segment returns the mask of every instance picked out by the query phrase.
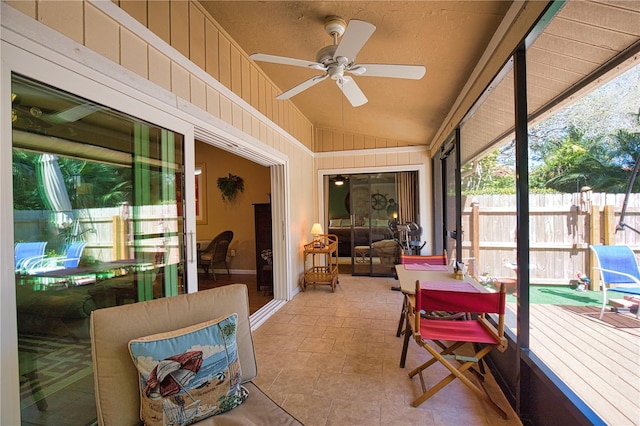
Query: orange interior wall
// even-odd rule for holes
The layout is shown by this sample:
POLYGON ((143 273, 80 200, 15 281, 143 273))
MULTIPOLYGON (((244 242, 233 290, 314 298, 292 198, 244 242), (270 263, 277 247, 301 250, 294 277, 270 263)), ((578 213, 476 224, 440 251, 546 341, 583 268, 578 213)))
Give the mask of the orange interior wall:
POLYGON ((270 183, 270 169, 238 156, 201 142, 195 142, 195 158, 196 165, 204 163, 206 171, 206 224, 196 224, 196 237, 199 242, 209 241, 222 231, 229 229, 234 232, 234 237, 229 250, 236 250, 236 256, 230 259, 230 268, 237 270, 255 270, 254 203, 269 203, 271 190, 270 183), (233 202, 223 201, 216 182, 219 177, 226 177, 229 173, 242 177, 244 181, 244 192, 240 193, 233 202))

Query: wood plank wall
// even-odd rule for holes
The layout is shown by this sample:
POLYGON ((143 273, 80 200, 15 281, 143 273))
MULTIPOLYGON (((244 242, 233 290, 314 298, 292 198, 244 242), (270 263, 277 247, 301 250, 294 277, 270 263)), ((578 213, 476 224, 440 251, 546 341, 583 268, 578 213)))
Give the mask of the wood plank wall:
POLYGON ((246 54, 196 1, 168 0, 112 1, 152 32, 255 108, 264 116, 256 113, 186 68, 172 55, 115 20, 92 3, 82 0, 48 2, 36 0, 2 0, 7 4, 43 24, 113 61, 241 130, 287 156, 291 167, 288 179, 292 205, 300 206, 291 212, 293 242, 301 247, 308 239, 307 231, 317 218, 313 217, 319 210, 315 172, 319 169, 328 169, 386 167, 427 164, 427 176, 430 176, 430 157, 426 147, 402 146, 401 142, 367 136, 342 133, 331 129, 319 129, 321 136, 317 136, 313 125, 288 101, 276 101, 275 97, 279 90, 248 58, 246 54), (320 156, 314 156, 316 136, 322 139, 320 156), (327 135, 331 135, 331 148, 336 154, 328 152, 327 135), (294 137, 293 141, 282 129, 294 137), (269 120, 281 127, 272 126, 269 120))

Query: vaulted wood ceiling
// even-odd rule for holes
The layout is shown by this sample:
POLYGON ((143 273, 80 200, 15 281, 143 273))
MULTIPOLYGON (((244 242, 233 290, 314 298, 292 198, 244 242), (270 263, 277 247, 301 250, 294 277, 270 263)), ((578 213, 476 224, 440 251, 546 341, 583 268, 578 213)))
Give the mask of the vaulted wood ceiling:
MULTIPOLYGON (((324 29, 325 16, 336 15, 346 20, 357 19, 373 23, 377 28, 357 57, 358 63, 385 63, 426 65, 426 75, 419 81, 376 77, 353 77, 370 101, 366 104, 356 108, 352 107, 332 81, 326 80, 312 88, 293 97, 292 101, 315 126, 321 128, 341 129, 360 134, 403 141, 412 144, 425 144, 431 141, 511 5, 511 1, 421 1, 399 2, 376 1, 354 2, 332 1, 302 1, 296 2, 274 1, 200 1, 212 16, 248 54, 257 52, 315 61, 317 51, 333 42, 324 29)), ((313 76, 323 72, 284 65, 264 63, 257 64, 279 88, 284 91, 313 76)))
MULTIPOLYGON (((455 113, 461 118, 460 96, 483 70, 477 68, 487 47, 498 42, 491 37, 510 26, 532 24, 532 19, 513 25, 517 18, 511 14, 512 1, 354 1, 200 1, 216 20, 247 53, 263 53, 315 61, 317 51, 333 42, 324 29, 325 16, 336 15, 346 20, 357 19, 373 23, 377 28, 357 57, 358 63, 384 63, 417 64, 426 66, 426 75, 419 81, 375 77, 355 76, 356 81, 370 102, 357 108, 352 107, 333 82, 326 80, 290 99, 317 128, 326 128, 401 141, 407 144, 430 144, 445 137, 450 129, 444 125, 455 113)), ((630 49, 637 52, 640 33, 640 1, 617 0, 593 1, 571 0, 563 3, 557 16, 538 38, 531 51, 530 111, 555 103, 558 95, 570 89, 595 70, 630 49)), ((259 62, 258 65, 283 92, 320 72, 291 66, 259 62)), ((475 152, 497 134, 495 129, 476 143, 475 152)), ((542 7, 547 2, 524 2, 522 8, 542 7)), ((503 118, 502 129, 512 123, 512 115, 503 118)), ((483 88, 470 95, 478 97, 483 88)))

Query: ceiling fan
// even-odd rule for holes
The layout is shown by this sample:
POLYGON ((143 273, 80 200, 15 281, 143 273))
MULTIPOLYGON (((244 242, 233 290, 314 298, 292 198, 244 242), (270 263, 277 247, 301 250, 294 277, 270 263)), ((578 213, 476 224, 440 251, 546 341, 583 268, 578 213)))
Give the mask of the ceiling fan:
POLYGON ((360 76, 386 77, 421 80, 427 70, 421 65, 378 64, 356 64, 355 57, 376 29, 374 25, 364 21, 353 19, 347 25, 344 20, 336 16, 328 16, 325 20, 324 29, 333 39, 333 44, 320 49, 316 56, 316 62, 260 53, 255 53, 249 56, 254 60, 258 61, 289 65, 325 71, 323 75, 315 76, 299 84, 277 96, 276 99, 288 99, 314 86, 329 77, 334 80, 349 102, 355 107, 365 104, 368 100, 353 78, 344 74, 345 72, 360 76))

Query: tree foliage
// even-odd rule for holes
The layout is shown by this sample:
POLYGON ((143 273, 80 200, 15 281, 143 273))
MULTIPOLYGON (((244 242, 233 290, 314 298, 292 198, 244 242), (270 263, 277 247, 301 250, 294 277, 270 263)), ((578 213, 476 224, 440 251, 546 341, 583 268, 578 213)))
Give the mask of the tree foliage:
MULTIPOLYGON (((624 193, 640 155, 640 66, 637 66, 569 106, 557 112, 542 122, 529 128, 530 165, 529 188, 531 192, 576 192, 586 185, 599 192, 624 193)), ((515 168, 512 164, 515 156, 513 141, 463 169, 463 190, 478 193, 515 193, 515 168)), ((636 179, 632 192, 640 192, 640 184, 636 179)))
MULTIPOLYGON (((112 207, 116 207, 125 201, 131 203, 131 169, 103 163, 60 157, 58 161, 68 195, 74 209, 112 207)), ((46 210, 47 208, 40 191, 42 183, 38 181, 37 170, 40 153, 13 149, 13 176, 14 210, 46 210)))

